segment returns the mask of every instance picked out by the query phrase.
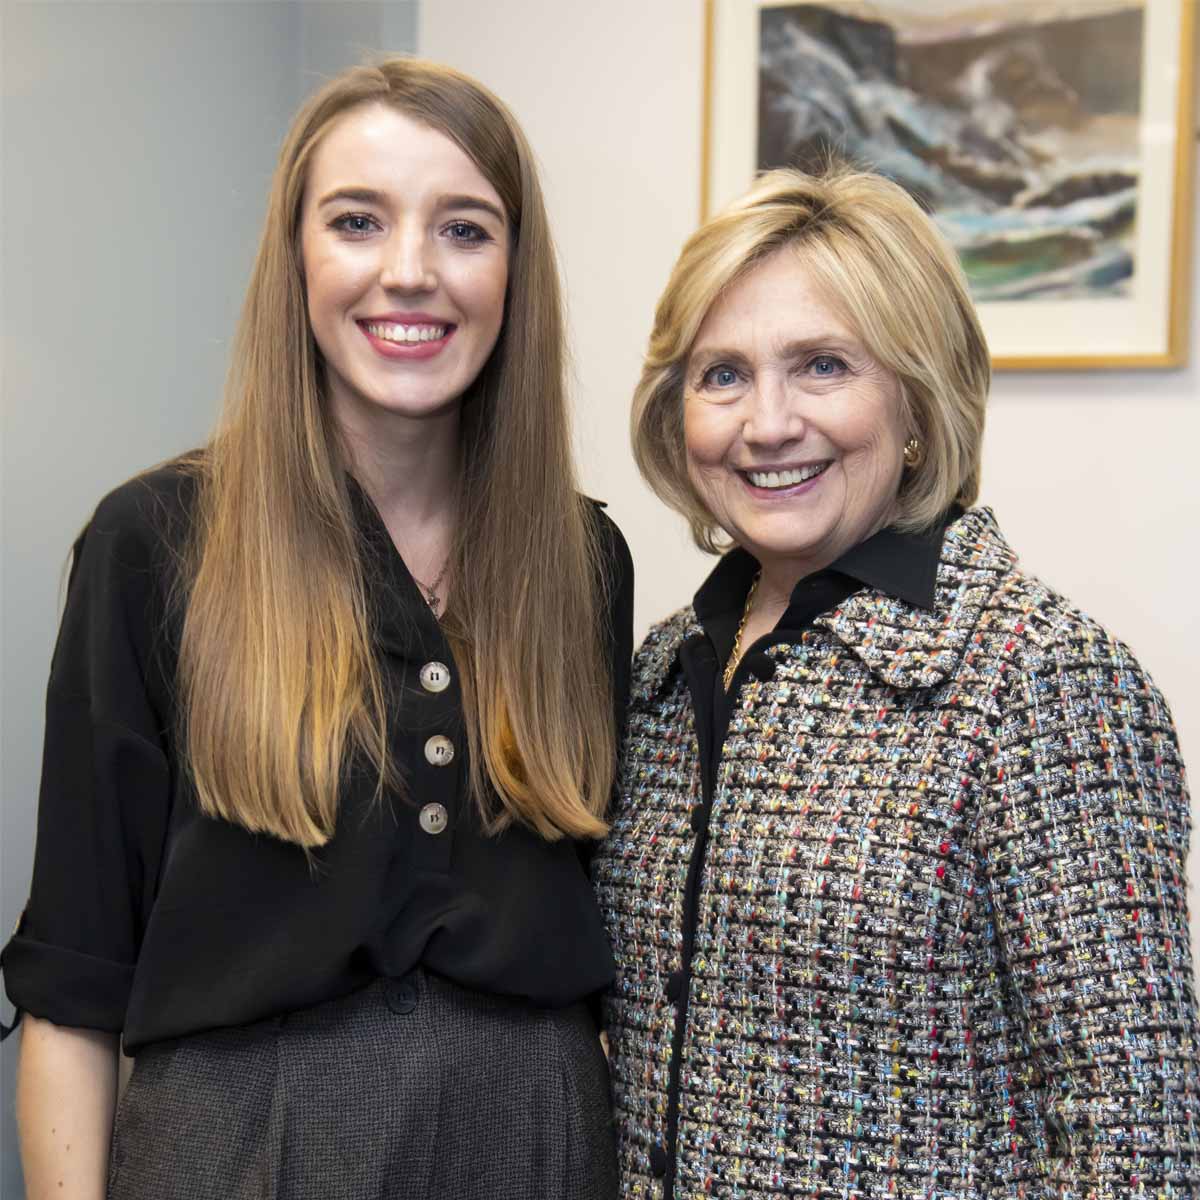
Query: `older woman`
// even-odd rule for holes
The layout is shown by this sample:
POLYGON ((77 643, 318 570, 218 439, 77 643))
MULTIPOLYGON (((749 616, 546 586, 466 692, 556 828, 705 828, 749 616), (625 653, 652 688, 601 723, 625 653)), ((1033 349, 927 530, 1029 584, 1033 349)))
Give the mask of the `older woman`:
POLYGON ((619 969, 607 1013, 626 1197, 854 1197, 1189 1196, 1200 1194, 1200 1045, 1184 899, 1189 799, 1168 706, 1125 646, 1020 567, 989 510, 976 507, 989 353, 955 259, 913 201, 884 179, 840 170, 821 178, 776 170, 687 243, 660 304, 633 415, 638 464, 657 494, 687 517, 701 547, 733 543, 686 609, 653 628, 636 659, 620 808, 594 871, 619 969))

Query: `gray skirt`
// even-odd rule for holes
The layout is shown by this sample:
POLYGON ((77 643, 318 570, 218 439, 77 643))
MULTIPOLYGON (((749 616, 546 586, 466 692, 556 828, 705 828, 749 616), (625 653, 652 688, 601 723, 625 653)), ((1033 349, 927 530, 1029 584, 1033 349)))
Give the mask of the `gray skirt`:
POLYGON ((153 1045, 141 1051, 117 1111, 107 1192, 110 1200, 411 1200, 612 1200, 618 1193, 607 1067, 591 1015, 583 1003, 558 1011, 468 991, 419 969, 400 980, 382 980, 348 997, 272 1020, 153 1045))

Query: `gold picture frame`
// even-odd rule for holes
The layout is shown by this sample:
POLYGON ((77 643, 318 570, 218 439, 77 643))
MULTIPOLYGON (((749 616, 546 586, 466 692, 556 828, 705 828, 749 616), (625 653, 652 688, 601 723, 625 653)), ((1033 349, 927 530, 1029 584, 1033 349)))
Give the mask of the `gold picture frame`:
POLYGON ((756 171, 832 149, 893 176, 918 195, 961 253, 998 369, 1172 368, 1187 362, 1195 131, 1196 0, 936 0, 706 0, 701 206, 703 218, 748 187, 756 171))

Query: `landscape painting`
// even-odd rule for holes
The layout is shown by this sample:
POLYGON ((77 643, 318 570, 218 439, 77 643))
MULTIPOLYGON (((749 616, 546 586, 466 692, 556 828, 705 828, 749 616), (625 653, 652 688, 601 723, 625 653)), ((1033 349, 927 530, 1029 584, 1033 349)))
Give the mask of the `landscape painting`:
POLYGON ((954 244, 977 299, 1128 295, 1136 265, 1134 235, 1137 218, 1143 12, 1140 3, 1102 5, 1079 2, 1039 5, 1040 16, 1015 14, 1011 6, 884 20, 865 19, 831 5, 787 5, 764 9, 761 15, 758 166, 817 165, 833 151, 886 172, 922 201, 954 244))
MULTIPOLYGON (((1075 318, 1108 308, 1117 326, 1129 323, 1117 311, 1138 306, 1165 283, 1167 304, 1160 323, 1164 339, 1170 322, 1174 206, 1180 201, 1178 173, 1187 137, 1177 126, 1180 98, 1155 77, 1174 69, 1180 91, 1190 62, 1175 46, 1173 65, 1150 52, 1168 34, 1160 19, 1164 9, 1178 9, 1176 39, 1191 27, 1184 0, 828 0, 814 3, 725 2, 730 46, 722 50, 719 21, 710 52, 719 71, 730 50, 754 51, 749 94, 736 95, 739 72, 727 69, 715 92, 750 119, 740 160, 754 171, 787 164, 814 171, 834 157, 878 170, 899 182, 927 209, 957 252, 981 312, 995 305, 1006 330, 1020 330, 1022 305, 1061 313, 1076 304, 1075 318), (1164 175, 1162 126, 1164 111, 1169 123, 1164 175), (1153 224, 1166 225, 1166 242, 1156 236, 1153 224)), ((710 136, 730 141, 729 113, 710 121, 710 136)), ((1089 356, 1087 344, 1062 348, 1066 356, 1089 356)), ((728 168, 730 146, 714 146, 728 168)))

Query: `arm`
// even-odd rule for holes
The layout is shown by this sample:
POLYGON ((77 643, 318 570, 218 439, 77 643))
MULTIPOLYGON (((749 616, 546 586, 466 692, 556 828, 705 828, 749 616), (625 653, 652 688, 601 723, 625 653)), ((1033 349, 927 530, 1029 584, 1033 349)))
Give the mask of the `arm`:
POLYGON ((1192 1195, 1200 1186, 1200 1033, 1190 959, 1184 874, 1189 832, 1189 801, 1174 729, 1164 700, 1125 647, 1084 618, 1069 616, 1031 648, 1010 678, 981 837, 1003 973, 1018 1033, 1009 1063, 1010 1076, 1033 1102, 1016 1121, 1019 1135, 1029 1137, 1034 1169, 1059 1196, 1110 1200, 1138 1195, 1192 1195))
POLYGON ((106 1190, 110 1141, 117 1090, 118 1039, 116 1034, 61 1026, 26 1015, 23 1021, 16 1098, 22 1163, 28 1200, 102 1200, 106 1190))
POLYGON ((0 960, 9 997, 25 1013, 19 1072, 19 1106, 22 1152, 33 1196, 103 1195, 114 1106, 118 1036, 124 1025, 144 926, 150 911, 166 835, 171 784, 165 711, 153 647, 163 625, 155 531, 132 502, 141 494, 129 484, 104 503, 78 543, 48 690, 36 846, 29 903, 0 960))

